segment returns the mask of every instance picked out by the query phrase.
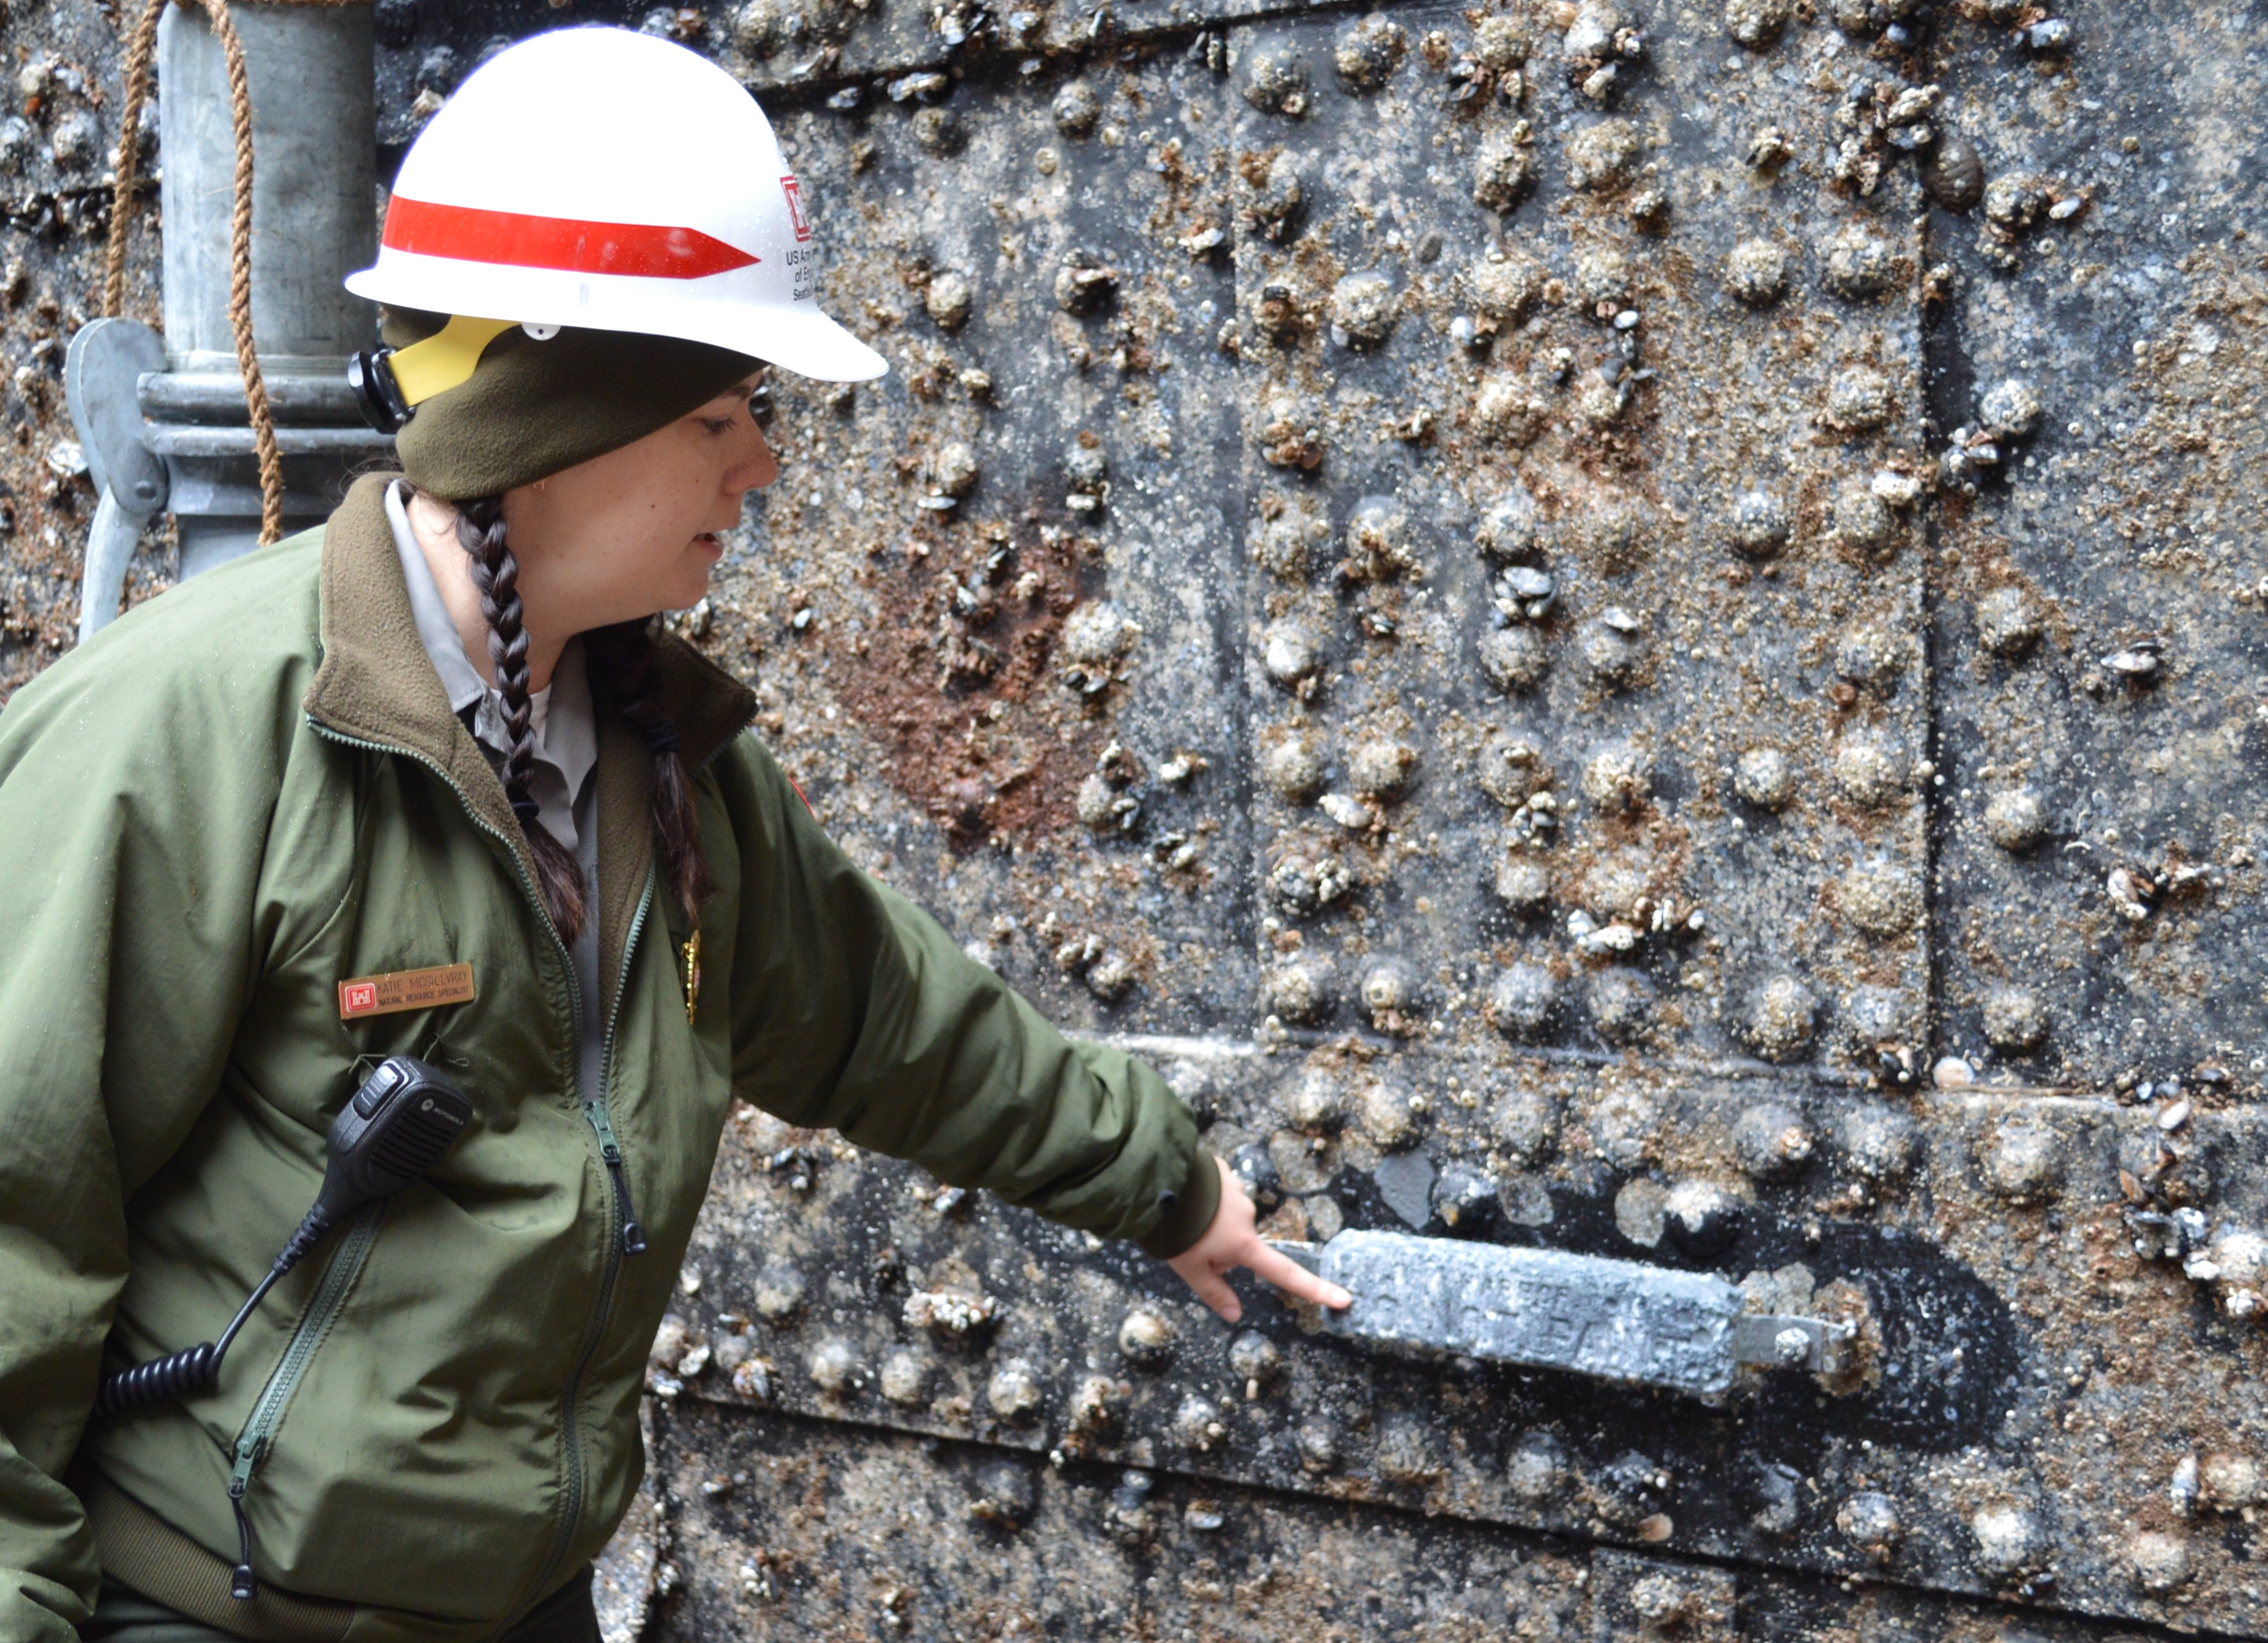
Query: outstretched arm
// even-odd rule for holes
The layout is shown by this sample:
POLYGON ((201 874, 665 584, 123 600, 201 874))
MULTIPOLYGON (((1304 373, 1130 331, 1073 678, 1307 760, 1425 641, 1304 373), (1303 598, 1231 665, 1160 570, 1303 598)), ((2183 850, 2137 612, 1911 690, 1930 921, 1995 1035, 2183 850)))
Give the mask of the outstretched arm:
POLYGON ((1107 1237, 1127 1238, 1161 1259, 1182 1254, 1215 1221, 1219 1176, 1192 1116, 1155 1072, 1120 1049, 1067 1039, 988 967, 970 958, 932 917, 856 866, 826 836, 767 754, 747 738, 712 766, 734 819, 739 920, 713 958, 731 992, 736 1089, 742 1098, 796 1124, 835 1129, 857 1145, 916 1162, 951 1185, 983 1189, 1059 1222, 1107 1237))

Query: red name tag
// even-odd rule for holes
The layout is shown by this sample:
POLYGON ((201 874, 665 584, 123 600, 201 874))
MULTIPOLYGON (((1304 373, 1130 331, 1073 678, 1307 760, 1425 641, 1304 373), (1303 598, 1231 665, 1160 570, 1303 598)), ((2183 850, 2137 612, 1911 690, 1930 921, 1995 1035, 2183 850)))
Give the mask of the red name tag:
POLYGON ((476 996, 472 965, 465 962, 342 981, 338 986, 340 1014, 344 1020, 470 1001, 476 996))

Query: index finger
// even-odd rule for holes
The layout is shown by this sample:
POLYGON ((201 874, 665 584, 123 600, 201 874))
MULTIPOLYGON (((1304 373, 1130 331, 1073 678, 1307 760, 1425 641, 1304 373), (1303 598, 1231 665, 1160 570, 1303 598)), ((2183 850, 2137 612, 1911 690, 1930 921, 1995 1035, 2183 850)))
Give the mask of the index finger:
POLYGON ((1242 1263, 1259 1277, 1299 1299, 1340 1309, 1350 1306, 1353 1298, 1348 1291, 1328 1281, 1264 1242, 1257 1242, 1249 1256, 1242 1263))

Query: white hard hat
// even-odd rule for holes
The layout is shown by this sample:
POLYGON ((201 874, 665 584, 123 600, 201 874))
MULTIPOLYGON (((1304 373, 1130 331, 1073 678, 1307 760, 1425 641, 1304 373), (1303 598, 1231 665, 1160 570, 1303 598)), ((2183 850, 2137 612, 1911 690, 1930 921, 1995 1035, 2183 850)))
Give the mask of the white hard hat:
POLYGON ((819 256, 803 202, 767 118, 748 92, 725 70, 678 44, 620 29, 589 26, 541 33, 504 50, 478 69, 432 117, 404 158, 388 207, 377 264, 346 279, 350 291, 386 306, 541 326, 564 326, 664 335, 714 344, 823 381, 859 381, 884 375, 887 362, 820 310, 815 291, 819 256))

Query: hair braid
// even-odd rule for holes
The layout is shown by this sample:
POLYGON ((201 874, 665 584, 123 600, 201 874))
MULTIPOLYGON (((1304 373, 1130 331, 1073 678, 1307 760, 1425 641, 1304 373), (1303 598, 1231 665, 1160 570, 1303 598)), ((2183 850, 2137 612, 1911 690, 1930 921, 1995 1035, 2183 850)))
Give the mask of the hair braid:
POLYGON ((584 879, 577 859, 541 823, 529 785, 535 748, 529 688, 528 645, 517 586, 519 567, 509 546, 501 498, 480 497, 458 503, 454 530, 470 559, 472 577, 481 594, 496 688, 501 698, 506 740, 502 780, 535 867, 539 892, 563 940, 573 943, 586 917, 584 879))
POLYGON ((653 759, 652 823, 670 887, 690 917, 697 925, 700 905, 712 888, 698 843, 698 814, 689 772, 681 755, 676 727, 660 708, 650 621, 637 620, 594 630, 584 635, 585 651, 618 710, 645 740, 653 759))

